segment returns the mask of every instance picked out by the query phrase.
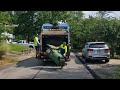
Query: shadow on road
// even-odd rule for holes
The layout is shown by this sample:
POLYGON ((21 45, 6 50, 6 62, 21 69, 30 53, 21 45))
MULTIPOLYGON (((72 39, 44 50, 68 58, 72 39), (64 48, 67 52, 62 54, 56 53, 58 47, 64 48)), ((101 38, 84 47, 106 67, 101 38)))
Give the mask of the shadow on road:
POLYGON ((70 60, 75 60, 73 61, 77 64, 81 64, 81 63, 74 55, 70 55, 70 60))
POLYGON ((38 62, 38 59, 34 58, 36 57, 32 57, 27 59, 26 59, 17 63, 16 66, 17 67, 29 68, 32 69, 37 70, 41 70, 42 68, 42 71, 52 72, 57 71, 61 69, 61 67, 56 65, 53 61, 45 61, 43 62, 39 60, 38 62), (45 67, 44 68, 44 66, 45 66, 45 67))
POLYGON ((107 63, 103 60, 90 60, 85 63, 92 64, 105 64, 107 63))
POLYGON ((22 61, 20 61, 16 64, 17 66, 15 67, 29 67, 42 66, 46 65, 49 66, 57 66, 54 62, 50 61, 43 62, 39 60, 38 62, 38 59, 34 58, 36 57, 32 57, 27 59, 26 59, 22 61))

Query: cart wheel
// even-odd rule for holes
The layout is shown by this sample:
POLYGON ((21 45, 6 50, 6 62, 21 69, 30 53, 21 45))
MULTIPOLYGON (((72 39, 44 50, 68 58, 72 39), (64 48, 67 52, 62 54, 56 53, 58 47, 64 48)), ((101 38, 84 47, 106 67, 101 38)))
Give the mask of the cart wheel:
POLYGON ((63 66, 65 65, 61 65, 61 69, 63 69, 63 66))

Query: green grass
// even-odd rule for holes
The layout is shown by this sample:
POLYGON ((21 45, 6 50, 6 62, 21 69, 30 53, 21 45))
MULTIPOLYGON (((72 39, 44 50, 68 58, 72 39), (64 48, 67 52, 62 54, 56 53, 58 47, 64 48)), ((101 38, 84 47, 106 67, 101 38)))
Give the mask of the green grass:
POLYGON ((3 58, 2 56, 6 54, 7 53, 11 53, 16 54, 16 52, 20 52, 21 51, 29 48, 29 47, 16 44, 12 44, 0 43, 0 65, 4 64, 5 63, 11 63, 16 62, 18 61, 11 58, 3 58))
POLYGON ((17 51, 18 52, 24 50, 24 49, 28 49, 29 47, 24 46, 16 44, 9 44, 11 51, 17 51))

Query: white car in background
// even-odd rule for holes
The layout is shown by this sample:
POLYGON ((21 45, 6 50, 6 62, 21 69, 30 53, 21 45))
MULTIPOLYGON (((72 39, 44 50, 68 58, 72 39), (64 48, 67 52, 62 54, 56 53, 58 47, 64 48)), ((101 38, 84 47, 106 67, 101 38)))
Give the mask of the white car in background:
POLYGON ((17 40, 13 40, 12 39, 11 44, 18 44, 17 40))
POLYGON ((18 43, 20 45, 26 46, 30 48, 34 48, 34 43, 32 42, 27 43, 27 41, 25 40, 19 40, 18 43))
POLYGON ((29 48, 34 48, 34 42, 29 42, 29 48))
POLYGON ((85 61, 92 60, 105 60, 105 62, 109 62, 110 58, 110 50, 108 46, 105 42, 87 42, 85 46, 82 50, 82 57, 85 58, 85 61))

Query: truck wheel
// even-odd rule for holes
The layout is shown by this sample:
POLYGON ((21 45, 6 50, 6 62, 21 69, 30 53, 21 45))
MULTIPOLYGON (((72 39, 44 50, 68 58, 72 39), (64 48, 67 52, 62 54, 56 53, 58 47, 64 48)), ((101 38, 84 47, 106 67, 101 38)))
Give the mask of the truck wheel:
POLYGON ((37 56, 39 61, 41 59, 41 55, 40 54, 37 56))

